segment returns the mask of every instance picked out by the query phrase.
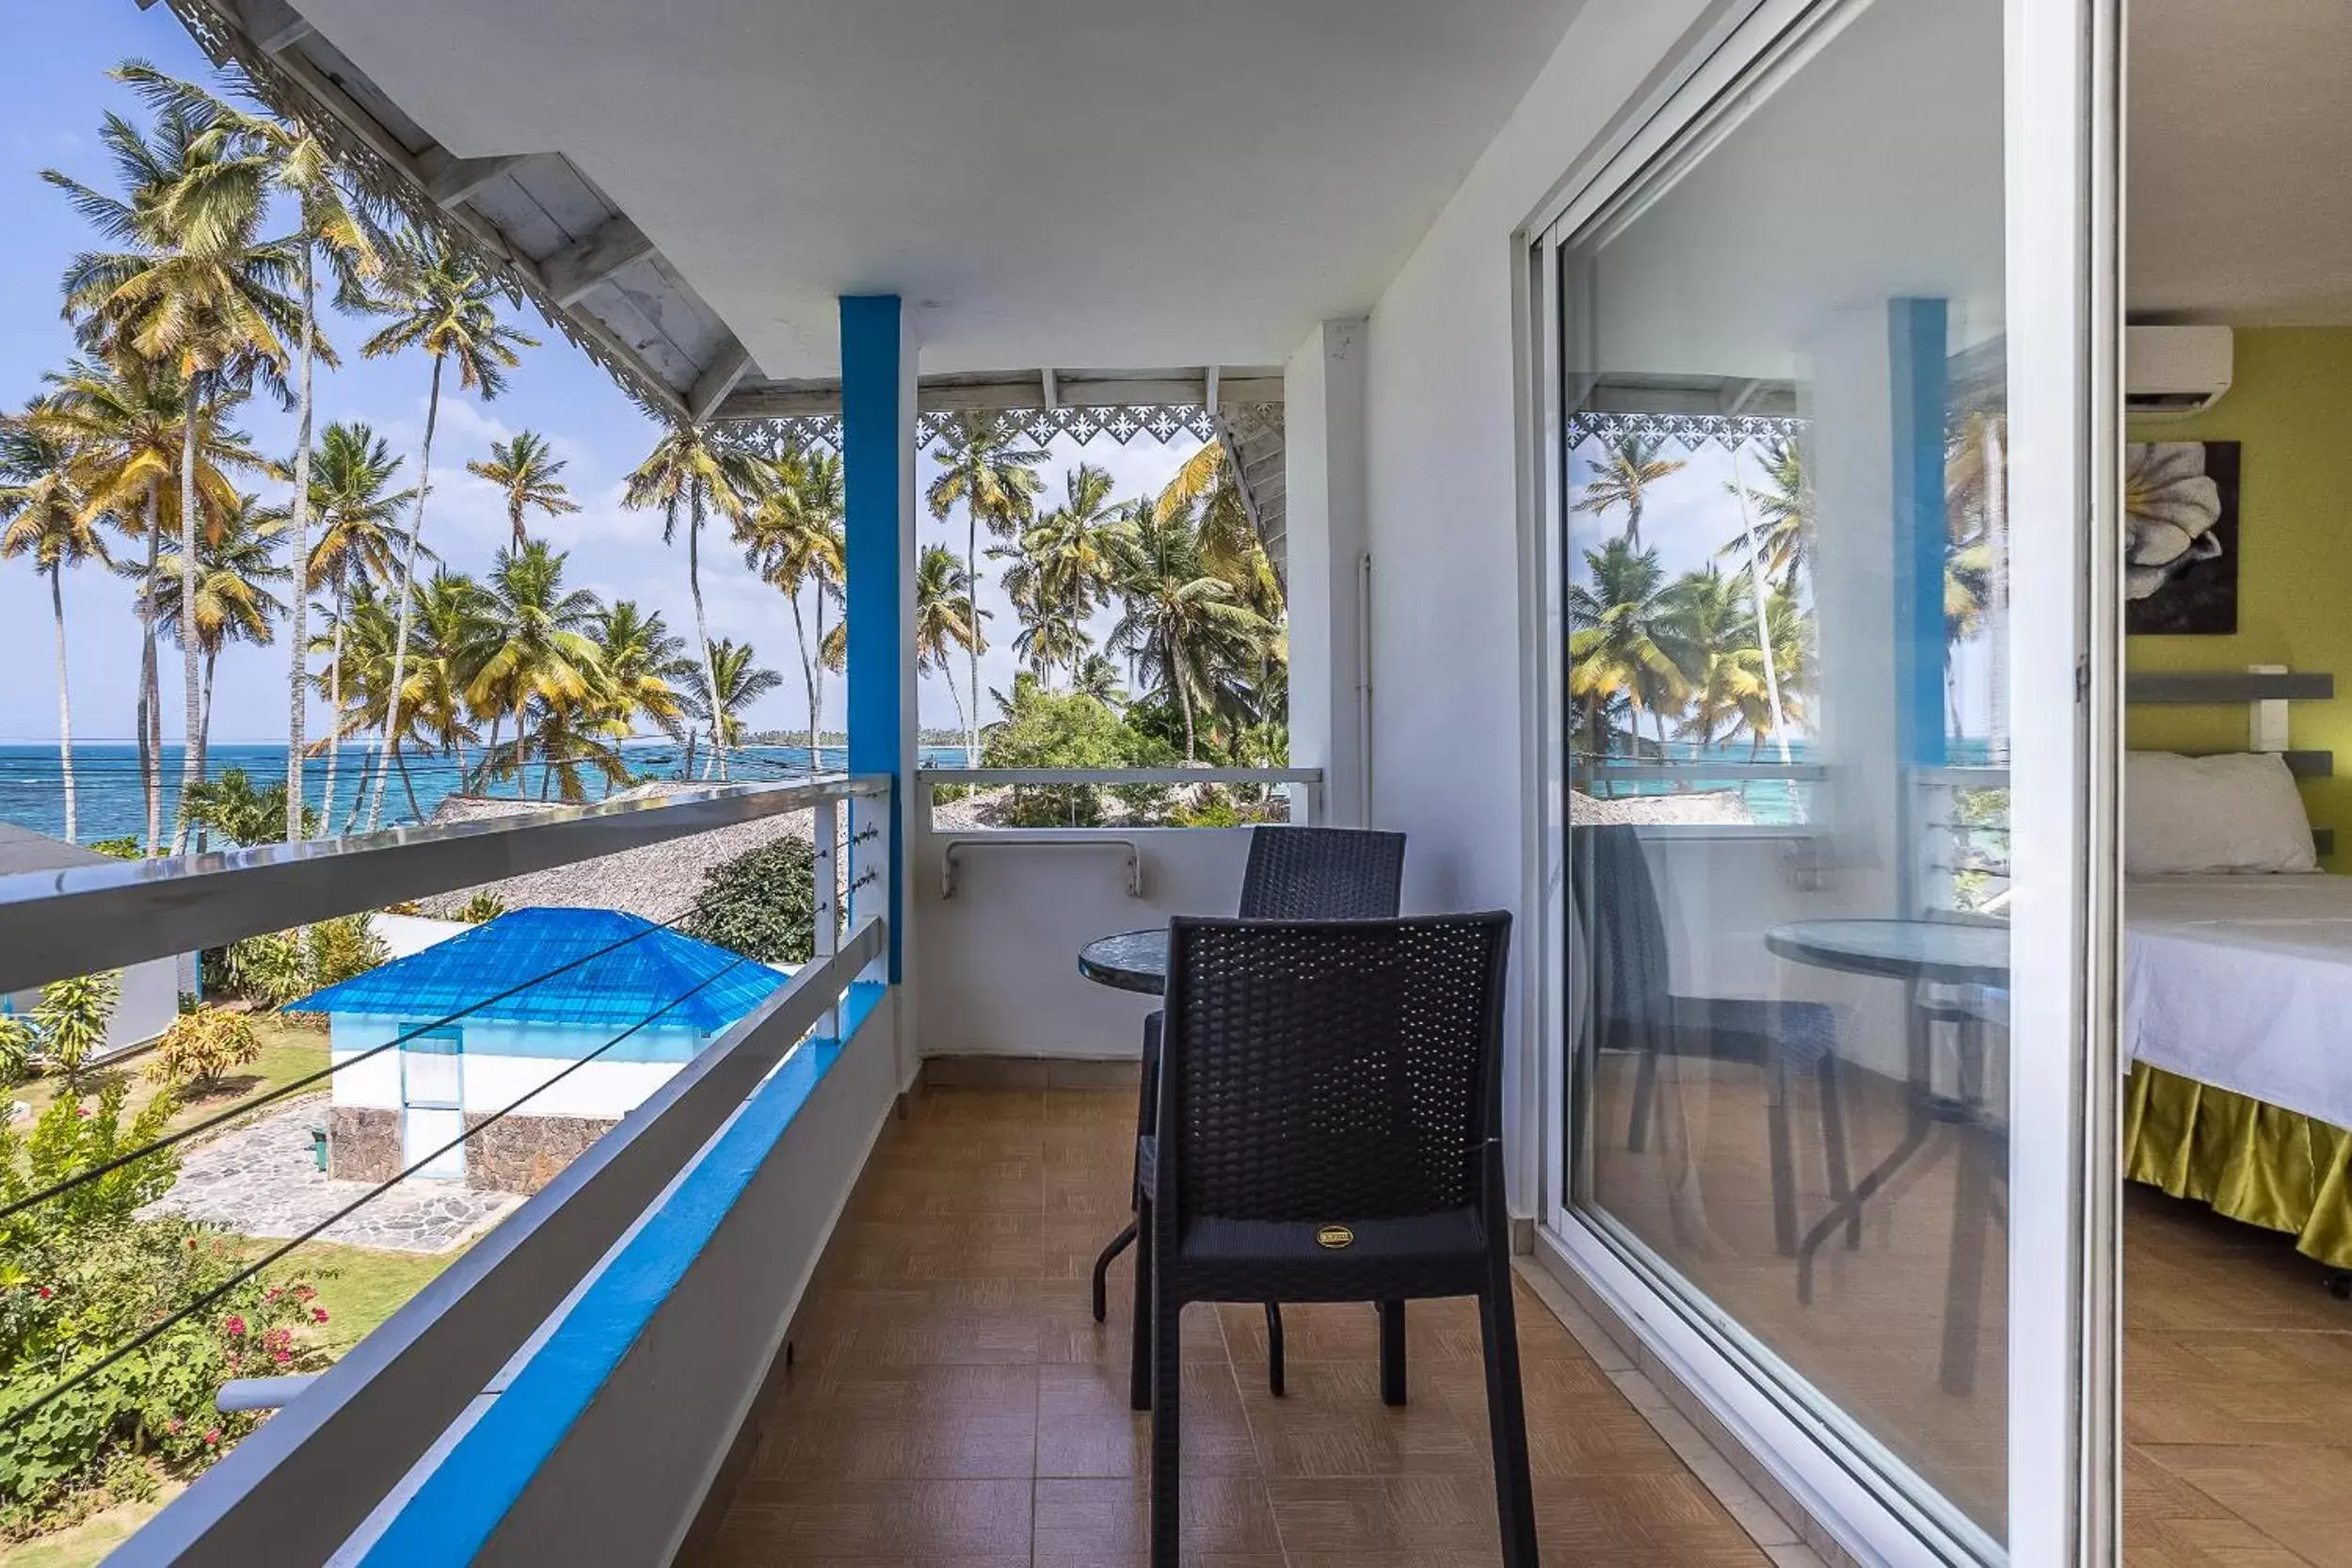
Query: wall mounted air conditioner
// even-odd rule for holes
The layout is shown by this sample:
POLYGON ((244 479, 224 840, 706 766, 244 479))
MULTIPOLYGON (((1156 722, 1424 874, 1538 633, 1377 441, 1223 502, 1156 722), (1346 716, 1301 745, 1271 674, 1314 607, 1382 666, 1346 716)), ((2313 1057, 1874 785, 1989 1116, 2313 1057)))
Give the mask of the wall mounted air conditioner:
POLYGON ((2125 328, 2124 359, 2125 408, 2134 416, 2185 416, 2213 406, 2232 386, 2233 349, 2232 328, 2222 326, 2133 326, 2125 328))

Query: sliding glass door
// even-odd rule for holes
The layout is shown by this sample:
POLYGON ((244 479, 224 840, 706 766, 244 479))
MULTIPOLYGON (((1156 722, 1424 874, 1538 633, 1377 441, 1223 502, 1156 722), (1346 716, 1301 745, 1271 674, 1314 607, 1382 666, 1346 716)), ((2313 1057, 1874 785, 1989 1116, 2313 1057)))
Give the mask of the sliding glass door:
POLYGON ((2112 1174, 2106 862, 2112 563, 2095 543, 2113 432, 2094 416, 2110 228, 2098 6, 1969 0, 1755 6, 1650 127, 1572 199, 1534 255, 1545 413, 1546 725, 1554 794, 1552 1236, 1567 1258, 1688 1352, 1690 1378, 1775 1413, 1796 1471, 1826 1466, 1817 1497, 1859 1491, 1856 1540, 1896 1560, 2099 1561, 2111 1512, 2112 1210, 2098 1189, 2112 1174))

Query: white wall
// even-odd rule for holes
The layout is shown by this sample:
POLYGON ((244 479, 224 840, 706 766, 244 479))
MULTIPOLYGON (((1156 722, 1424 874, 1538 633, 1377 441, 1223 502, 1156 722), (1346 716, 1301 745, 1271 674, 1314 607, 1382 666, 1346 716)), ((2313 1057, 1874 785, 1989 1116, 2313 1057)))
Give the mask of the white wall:
MULTIPOLYGON (((192 969, 192 964, 178 959, 158 959, 128 967, 121 971, 119 1000, 107 1026, 104 1054, 111 1054, 157 1039, 177 1016, 179 997, 184 987, 183 969, 192 969)), ((7 997, 8 1011, 27 1016, 40 1005, 40 990, 34 988, 7 997)))
POLYGON ((1368 540, 1365 403, 1369 328, 1362 317, 1324 322, 1291 358, 1285 369, 1286 550, 1288 559, 1289 722, 1292 765, 1323 769, 1327 821, 1334 825, 1361 825, 1369 818, 1364 747, 1364 681, 1360 580, 1368 540))
POLYGON ((1107 832, 1098 846, 1081 848, 1020 842, 1017 832, 985 831, 986 844, 959 852, 958 888, 953 899, 941 896, 941 857, 951 835, 924 833, 915 844, 912 901, 924 941, 910 958, 914 989, 922 996, 921 1055, 999 1055, 1104 1059, 1140 1056, 1142 1021, 1157 1001, 1087 982, 1077 970, 1077 954, 1088 940, 1120 931, 1164 926, 1172 914, 1229 915, 1236 909, 1248 853, 1248 829, 1161 828, 1107 832), (1140 847, 1144 897, 1128 897, 1121 856, 1110 840, 1131 838, 1140 847))
MULTIPOLYGON (((498 1027, 466 1033, 461 1060, 462 1110, 482 1114, 502 1110, 534 1089, 541 1089, 518 1114, 616 1118, 629 1112, 677 1072, 704 1038, 693 1031, 644 1031, 629 1044, 655 1034, 665 1036, 631 1059, 590 1061, 557 1082, 549 1081, 572 1064, 571 1059, 544 1055, 520 1055, 498 1050, 498 1027)), ((360 1054, 395 1037, 405 1025, 393 1019, 339 1016, 332 1025, 333 1102, 338 1106, 401 1109, 401 1050, 387 1050, 362 1061, 360 1054)))

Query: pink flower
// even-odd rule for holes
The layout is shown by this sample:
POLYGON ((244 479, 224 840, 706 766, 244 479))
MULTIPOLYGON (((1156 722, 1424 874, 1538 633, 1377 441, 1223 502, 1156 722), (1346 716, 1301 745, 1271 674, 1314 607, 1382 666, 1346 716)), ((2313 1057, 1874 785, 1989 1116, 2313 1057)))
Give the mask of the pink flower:
POLYGON ((312 1314, 312 1321, 319 1323, 327 1323, 329 1320, 329 1314, 325 1308, 313 1308, 312 1314))
POLYGON ((40 1299, 47 1300, 53 1298, 54 1292, 52 1288, 44 1285, 39 1288, 39 1295, 40 1299))
POLYGON ((275 1303, 283 1293, 283 1287, 273 1287, 265 1292, 265 1301, 275 1303))
POLYGON ((91 1117, 91 1112, 87 1107, 77 1108, 76 1114, 78 1119, 88 1119, 91 1117))
POLYGON ((179 1417, 173 1417, 167 1422, 167 1433, 177 1435, 182 1430, 184 1422, 179 1417))
POLYGON ((246 1334, 248 1325, 242 1316, 232 1315, 226 1321, 224 1327, 232 1336, 241 1336, 246 1334))
POLYGON ((208 1446, 215 1446, 219 1442, 221 1435, 219 1429, 216 1428, 207 1431, 203 1435, 202 1441, 208 1446))
POLYGON ((273 1360, 279 1364, 285 1364, 290 1362, 292 1358, 291 1352, 283 1349, 274 1352, 273 1360))

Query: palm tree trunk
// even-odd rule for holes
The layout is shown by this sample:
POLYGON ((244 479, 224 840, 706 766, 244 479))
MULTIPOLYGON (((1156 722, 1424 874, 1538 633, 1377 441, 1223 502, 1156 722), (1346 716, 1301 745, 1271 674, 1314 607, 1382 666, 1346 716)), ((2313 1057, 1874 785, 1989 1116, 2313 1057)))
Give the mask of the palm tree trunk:
POLYGON ((310 503, 309 493, 314 402, 312 362, 315 347, 315 296, 314 248, 306 238, 301 252, 302 317, 298 389, 297 449, 295 459, 291 512, 295 536, 293 561, 294 574, 290 621, 289 737, 286 780, 286 839, 289 843, 301 840, 305 798, 304 760, 306 716, 307 608, 310 503))
POLYGON ((958 716, 958 728, 961 731, 967 728, 967 715, 957 686, 953 680, 952 666, 943 657, 939 665, 940 671, 950 687, 952 699, 958 716))
POLYGON ((184 757, 179 803, 173 840, 173 854, 184 853, 188 836, 192 788, 202 782, 200 662, 200 639, 196 624, 197 576, 197 486, 199 377, 190 376, 183 424, 181 470, 180 568, 184 691, 184 757))
POLYGON ((681 782, 694 782, 696 759, 699 730, 690 723, 687 727, 685 755, 680 776, 681 782))
POLYGON ((411 814, 412 822, 421 824, 424 819, 419 805, 404 752, 401 748, 396 735, 392 746, 392 756, 400 775, 411 814))
POLYGON ((159 488, 151 486, 148 498, 147 555, 142 593, 142 649, 138 714, 146 814, 146 852, 151 856, 163 855, 162 829, 162 755, 160 727, 159 652, 153 608, 153 589, 158 569, 162 521, 159 488))
POLYGON ((342 734, 342 665, 344 636, 345 572, 338 566, 333 585, 333 598, 335 619, 329 672, 330 735, 328 739, 324 803, 320 818, 323 832, 331 831, 332 815, 335 808, 342 734))
POLYGON ((1165 639, 1167 646, 1167 663, 1170 683, 1176 696, 1184 722, 1185 739, 1185 760, 1189 765, 1196 760, 1196 732, 1191 699, 1178 660, 1179 652, 1175 636, 1171 633, 1165 639))
MULTIPOLYGON (((976 696, 967 719, 967 745, 965 767, 971 768, 979 766, 980 749, 980 710, 977 667, 977 635, 968 646, 968 680, 976 696)), ((978 631, 977 590, 978 578, 977 556, 977 513, 972 502, 967 499, 968 535, 967 568, 974 612, 974 631, 978 631)))
POLYGON ((489 779, 496 764, 497 753, 504 714, 503 707, 493 708, 493 722, 483 761, 478 785, 486 793, 490 787, 489 779))
MULTIPOLYGON (((387 699, 383 749, 395 747, 400 726, 400 698, 405 679, 407 645, 410 632, 413 605, 411 589, 414 563, 430 487, 429 464, 437 420, 443 360, 438 354, 433 358, 427 415, 421 452, 417 500, 405 543, 398 587, 399 599, 391 687, 387 699)), ((388 775, 379 759, 368 819, 370 832, 378 826, 388 775)))
POLYGON ((1748 546, 1751 589, 1754 601, 1758 639, 1772 730, 1784 765, 1791 760, 1790 745, 1785 731, 1780 684, 1768 618, 1769 594, 1755 530, 1751 525, 1747 508, 1746 490, 1740 475, 1738 446, 1735 444, 1732 454, 1732 488, 1738 505, 1742 535, 1748 546))
POLYGON ((72 734, 72 714, 68 678, 68 648, 61 586, 62 562, 51 562, 48 574, 51 578, 59 710, 60 737, 59 742, 63 799, 64 837, 69 843, 76 841, 78 825, 72 734))
MULTIPOLYGON (((804 680, 808 708, 808 775, 813 780, 820 771, 818 747, 820 738, 818 684, 805 632, 805 624, 796 591, 788 596, 794 624, 796 645, 803 666, 804 680)), ((817 585, 820 617, 822 614, 823 585, 820 579, 817 585)))
POLYGON ((698 541, 704 515, 703 495, 698 482, 691 490, 689 527, 689 582, 697 636, 701 647, 706 676, 713 752, 718 777, 723 781, 728 776, 725 753, 721 741, 721 698, 708 630, 698 571, 698 541))
POLYGON ((343 829, 344 836, 350 836, 359 822, 362 808, 368 797, 370 774, 378 760, 376 752, 363 752, 361 765, 354 798, 343 829))
POLYGON ((815 738, 812 742, 812 760, 822 739, 821 715, 823 707, 824 692, 825 626, 824 622, 825 581, 821 571, 815 580, 816 589, 815 621, 816 638, 816 652, 812 666, 811 730, 815 738))

